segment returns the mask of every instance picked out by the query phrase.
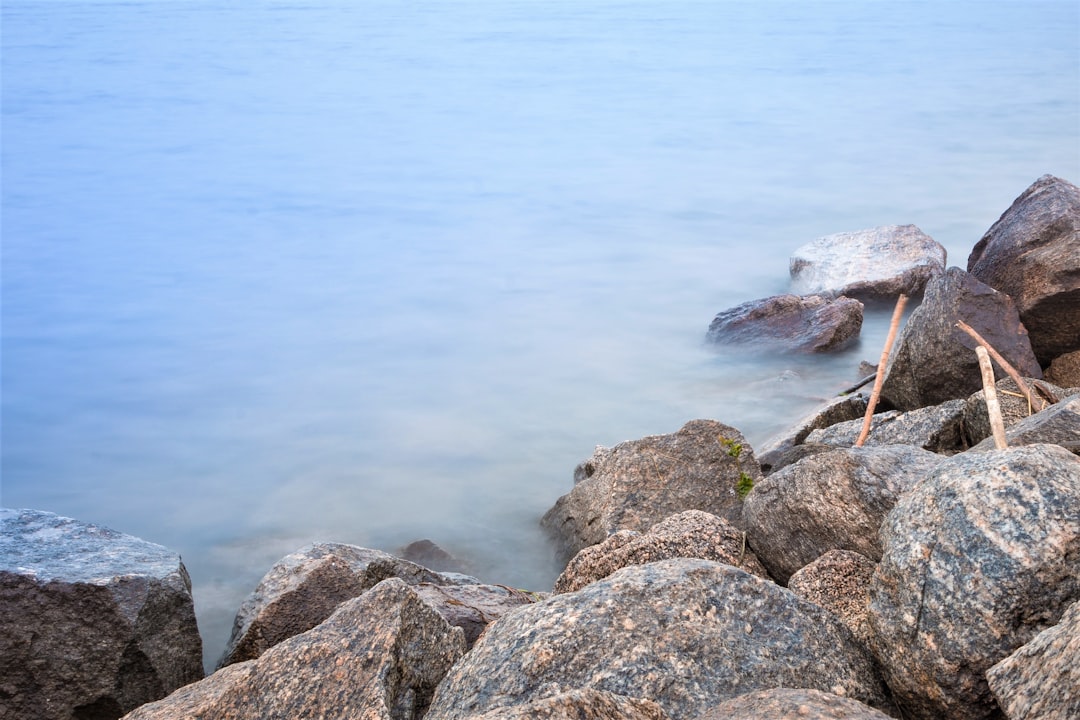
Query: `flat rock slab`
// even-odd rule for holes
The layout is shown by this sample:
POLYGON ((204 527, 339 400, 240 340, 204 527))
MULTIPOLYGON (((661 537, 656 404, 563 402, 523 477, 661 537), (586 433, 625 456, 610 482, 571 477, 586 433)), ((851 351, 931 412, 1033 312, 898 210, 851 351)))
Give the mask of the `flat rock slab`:
POLYGON ((745 303, 719 313, 711 323, 705 341, 717 345, 735 345, 763 351, 778 349, 798 353, 814 353, 838 351, 849 346, 858 338, 863 320, 863 304, 857 300, 845 297, 831 298, 819 295, 803 297, 795 295, 780 295, 745 303))
POLYGON ((797 684, 840 693, 874 706, 886 704, 886 696, 866 651, 834 615, 763 579, 729 566, 698 559, 674 559, 627 567, 576 592, 556 595, 546 601, 518 609, 491 625, 469 653, 453 667, 437 691, 426 720, 454 720, 531 703, 552 686, 595 689, 629 697, 645 697, 657 703, 673 720, 690 720, 722 700, 750 691, 797 684))
MULTIPOLYGON (((937 453, 953 454, 968 447, 964 424, 966 400, 958 399, 936 405, 905 412, 894 410, 877 413, 872 417, 870 431, 863 446, 909 445, 937 453)), ((862 429, 864 419, 859 419, 837 423, 826 428, 812 431, 806 438, 806 443, 848 447, 854 446, 862 429)))
POLYGON ((922 293, 928 279, 945 271, 946 251, 942 246, 914 225, 889 225, 860 231, 834 234, 819 238, 798 248, 790 258, 791 291, 796 294, 834 293, 864 300, 878 300, 896 297, 900 294, 915 295, 922 293))
POLYGON ((724 702, 699 716, 696 720, 762 720, 767 718, 809 720, 886 720, 890 716, 855 700, 819 690, 787 688, 778 688, 748 693, 724 702))
POLYGON ((0 509, 0 652, 0 694, 6 719, 113 718, 203 677, 202 648, 195 618, 190 580, 178 554, 162 546, 103 527, 41 511, 0 509))

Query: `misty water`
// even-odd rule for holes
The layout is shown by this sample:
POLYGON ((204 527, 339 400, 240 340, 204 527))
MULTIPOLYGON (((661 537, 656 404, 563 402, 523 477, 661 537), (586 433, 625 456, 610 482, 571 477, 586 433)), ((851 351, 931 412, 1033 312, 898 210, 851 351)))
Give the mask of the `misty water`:
POLYGON ((545 590, 558 571, 536 521, 572 484, 572 469, 598 445, 677 430, 689 418, 712 417, 741 429, 756 446, 854 379, 859 361, 878 357, 890 309, 868 311, 861 344, 829 358, 715 352, 702 343, 711 317, 727 307, 787 290, 789 254, 816 236, 912 222, 948 248, 950 264, 965 266, 970 248, 1019 193, 1044 172, 1080 180, 1080 27, 1076 2, 804 2, 316 0, 280 1, 3 2, 2 505, 52 511, 143 537, 180 552, 190 573, 208 662, 220 655, 237 605, 276 559, 314 540, 332 540, 389 550, 426 537, 467 561, 482 580, 545 590))

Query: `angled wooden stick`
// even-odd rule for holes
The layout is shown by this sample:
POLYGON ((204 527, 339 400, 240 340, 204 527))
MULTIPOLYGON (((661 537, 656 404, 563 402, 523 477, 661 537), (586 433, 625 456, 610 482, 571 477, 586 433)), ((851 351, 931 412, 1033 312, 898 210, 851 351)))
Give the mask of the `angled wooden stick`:
POLYGON ((899 294, 892 318, 888 334, 879 362, 871 395, 869 399, 861 431, 856 441, 855 447, 862 447, 869 433, 875 408, 879 398, 889 355, 896 336, 901 317, 908 298, 905 294, 899 294))
POLYGON ((984 394, 989 420, 996 449, 1006 449, 1007 445, 1002 415, 997 396, 994 373, 989 354, 985 347, 980 344, 975 348, 981 371, 984 394))
POLYGON ((1029 406, 1037 410, 1043 410, 1047 405, 1040 399, 1037 404, 1029 388, 1015 368, 998 353, 994 348, 971 327, 962 321, 957 321, 956 326, 970 336, 982 347, 986 350, 989 355, 1009 376, 1014 381, 1029 403, 1029 406))

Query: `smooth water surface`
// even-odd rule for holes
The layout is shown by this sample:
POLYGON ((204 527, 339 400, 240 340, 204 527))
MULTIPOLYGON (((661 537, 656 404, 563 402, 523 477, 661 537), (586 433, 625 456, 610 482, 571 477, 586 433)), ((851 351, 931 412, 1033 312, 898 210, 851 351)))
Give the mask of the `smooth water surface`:
POLYGON ((783 2, 382 0, 69 2, 6 0, 3 4, 2 504, 58 512, 144 537, 180 551, 191 574, 209 662, 222 651, 234 610, 274 560, 312 540, 335 540, 390 550, 426 536, 469 562, 484 580, 543 590, 556 574, 536 520, 571 485, 572 468, 598 445, 675 430, 692 417, 712 417, 741 428, 755 445, 855 378, 858 361, 878 358, 888 309, 869 313, 862 346, 828 359, 718 355, 701 345, 708 322, 722 308, 786 290, 788 254, 815 236, 888 224, 915 223, 945 245, 956 265, 1013 198, 1044 172, 1080 181, 1078 11, 1075 2, 783 2))

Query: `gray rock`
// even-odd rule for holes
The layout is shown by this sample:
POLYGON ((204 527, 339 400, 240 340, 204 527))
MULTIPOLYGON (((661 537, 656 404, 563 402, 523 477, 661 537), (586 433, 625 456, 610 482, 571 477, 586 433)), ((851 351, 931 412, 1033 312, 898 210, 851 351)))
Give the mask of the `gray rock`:
POLYGON ((553 686, 553 694, 522 705, 493 710, 482 715, 471 716, 469 720, 671 720, 661 707, 650 700, 636 699, 592 689, 577 689, 566 691, 553 686))
POLYGON ((219 667, 256 658, 269 648, 288 638, 311 629, 331 615, 342 602, 358 596, 388 577, 399 577, 408 583, 459 584, 450 577, 380 551, 339 543, 314 543, 282 558, 267 573, 238 610, 231 635, 219 667))
POLYGON ((985 677, 986 670, 1055 622, 1080 595, 1080 459, 1055 445, 1036 445, 982 453, 964 453, 945 460, 922 482, 900 498, 882 526, 883 557, 872 581, 868 616, 871 633, 869 643, 906 718, 954 718, 958 720, 992 717, 996 708, 985 677))
POLYGON ((556 593, 575 591, 624 567, 677 557, 705 559, 728 564, 768 579, 768 573, 747 546, 745 534, 723 519, 702 511, 690 510, 672 516, 655 525, 644 534, 626 530, 617 532, 598 544, 584 549, 576 555, 556 581, 554 587, 556 593))
POLYGON ((796 718, 808 720, 887 720, 890 716, 855 700, 819 690, 788 688, 776 688, 746 694, 721 703, 697 718, 697 720, 751 720, 796 718))
MULTIPOLYGON (((1043 443, 1060 445, 1075 453, 1080 455, 1080 394, 1074 394, 1040 412, 1030 416, 1005 429, 1006 441, 1010 447, 1043 443)), ((981 452, 991 450, 994 446, 992 438, 987 438, 972 448, 972 451, 981 452)))
POLYGON ((838 423, 860 419, 864 416, 867 405, 867 397, 861 394, 850 394, 827 401, 782 434, 772 439, 762 446, 757 454, 758 459, 765 474, 778 470, 793 448, 802 445, 812 431, 829 427, 838 423))
POLYGON ((194 612, 190 580, 179 555, 159 545, 95 525, 41 511, 0 509, 0 714, 7 720, 41 720, 79 718, 113 718, 203 677, 202 649, 194 612))
POLYGON ((802 353, 832 352, 845 348, 858 338, 863 319, 863 304, 848 297, 829 298, 819 295, 804 297, 793 295, 781 295, 748 302, 720 313, 712 320, 705 340, 712 344, 749 346, 764 350, 777 349, 802 353))
POLYGON ((986 284, 1012 297, 1031 339, 1031 345, 1040 362, 1044 364, 1065 353, 1080 350, 1080 188, 1060 178, 1045 174, 1025 190, 973 248, 966 265, 969 272, 986 284))
POLYGON ((725 518, 737 527, 742 527, 741 502, 737 489, 740 482, 753 483, 761 478, 760 468, 748 443, 737 429, 712 420, 692 420, 674 434, 653 436, 621 443, 612 448, 598 448, 593 456, 575 468, 575 485, 571 492, 561 497, 542 519, 541 524, 550 534, 567 560, 584 548, 602 541, 618 530, 644 531, 669 516, 686 510, 697 509, 725 518))
POLYGON ((334 718, 338 720, 418 720, 423 716, 435 688, 452 664, 466 652, 462 629, 451 626, 399 578, 389 578, 357 598, 344 602, 329 618, 315 628, 275 645, 255 660, 230 665, 199 682, 181 689, 164 699, 144 706, 127 715, 125 720, 264 720, 268 718, 334 718))
POLYGON ((819 605, 833 613, 846 625, 861 642, 867 642, 869 631, 867 623, 867 606, 869 602, 869 584, 877 564, 862 554, 844 550, 831 550, 796 572, 789 578, 788 587, 797 596, 819 605))
MULTIPOLYGON (((910 445, 937 453, 951 454, 968 448, 964 424, 966 401, 960 399, 906 412, 894 410, 878 413, 873 416, 870 432, 864 446, 910 445)), ((853 447, 861 431, 864 420, 860 419, 840 423, 809 433, 805 442, 842 447, 853 447)))
POLYGON ((964 321, 976 331, 1025 377, 1041 378, 1041 369, 1032 351, 1026 330, 1020 322, 1015 305, 1011 299, 954 266, 927 284, 923 302, 910 316, 898 339, 889 361, 881 392, 882 396, 898 410, 911 410, 969 396, 982 387, 974 340, 955 326, 958 321, 964 321))
POLYGON ((451 720, 531 703, 550 685, 592 689, 653 700, 675 719, 692 718, 724 699, 753 690, 794 685, 831 690, 879 707, 887 701, 868 654, 842 623, 824 609, 804 601, 779 586, 730 566, 697 559, 673 559, 625 568, 574 593, 556 595, 546 601, 521 608, 492 624, 466 657, 451 670, 437 691, 426 720, 451 720))
POLYGON ((526 605, 545 598, 546 596, 500 585, 434 585, 427 582, 413 586, 418 596, 440 613, 450 624, 462 628, 467 646, 471 648, 486 626, 508 612, 522 605, 526 605))
MULTIPOLYGON (((996 393, 1004 424, 1007 428, 1028 417, 1064 395, 1064 391, 1060 388, 1044 381, 1033 381, 1025 378, 1025 385, 1034 398, 1036 406, 1031 408, 1013 379, 1006 377, 995 382, 996 393), (1046 398, 1049 393, 1053 398, 1046 398)), ((979 390, 965 401, 963 416, 964 431, 969 445, 975 445, 992 435, 985 399, 984 390, 979 390)))
POLYGON ((853 232, 835 234, 819 238, 798 248, 790 258, 791 291, 797 294, 834 293, 865 300, 893 299, 900 294, 916 295, 921 293, 929 279, 945 271, 946 251, 942 246, 914 225, 891 225, 853 232))
POLYGON ((1064 614, 1058 624, 1038 634, 1033 640, 990 668, 987 677, 991 692, 1010 720, 1075 720, 1080 717, 1080 612, 1080 603, 1074 603, 1064 614))
POLYGON ((1052 360, 1045 374, 1045 378, 1050 382, 1065 388, 1071 388, 1080 387, 1080 350, 1064 354, 1052 360))
POLYGON ((831 452, 816 454, 772 474, 757 484, 745 501, 744 512, 750 545, 773 577, 783 584, 796 571, 833 549, 852 550, 875 560, 880 559, 882 550, 878 534, 880 525, 901 494, 919 482, 943 459, 939 456, 910 446, 894 445, 860 448, 839 448, 831 452))
POLYGON ((421 539, 408 544, 393 554, 397 557, 438 572, 471 574, 471 568, 463 561, 455 557, 429 539, 421 539))

